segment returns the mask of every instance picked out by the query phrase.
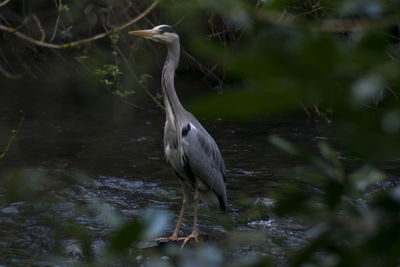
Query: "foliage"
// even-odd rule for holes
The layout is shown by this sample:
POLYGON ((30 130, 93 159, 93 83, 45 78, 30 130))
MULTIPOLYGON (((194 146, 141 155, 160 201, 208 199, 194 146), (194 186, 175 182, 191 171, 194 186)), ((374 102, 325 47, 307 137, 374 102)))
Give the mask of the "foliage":
POLYGON ((100 80, 100 81, 106 85, 106 86, 111 87, 118 78, 119 76, 123 74, 116 65, 112 65, 106 64, 108 65, 103 65, 103 68, 95 70, 95 74, 104 79, 100 80))
MULTIPOLYGON (((399 203, 395 196, 398 189, 398 178, 384 181, 386 174, 370 166, 371 160, 379 165, 378 157, 398 158, 400 147, 398 119, 393 117, 390 123, 386 121, 388 114, 399 114, 398 94, 399 90, 398 25, 392 17, 399 13, 398 2, 376 1, 260 1, 254 6, 243 1, 235 1, 217 6, 213 3, 202 1, 205 9, 211 8, 224 18, 222 27, 228 31, 233 32, 240 28, 241 38, 228 41, 228 50, 225 40, 205 41, 193 36, 193 44, 200 51, 217 59, 224 70, 232 77, 231 90, 227 90, 221 95, 206 96, 193 103, 192 107, 196 114, 212 117, 224 116, 243 120, 297 113, 304 109, 314 109, 320 118, 335 123, 324 134, 342 151, 340 156, 331 150, 326 143, 319 143, 319 156, 314 156, 277 137, 271 137, 272 143, 306 164, 307 168, 295 168, 291 171, 286 170, 278 174, 287 177, 287 182, 282 185, 282 192, 276 194, 278 202, 275 212, 280 216, 291 215, 312 225, 309 235, 309 243, 294 254, 290 261, 290 265, 339 266, 374 266, 379 265, 394 266, 398 264, 399 237, 395 237, 399 228, 399 203), (365 160, 352 171, 346 170, 349 161, 357 157, 365 160), (392 184, 385 191, 380 188, 386 183, 392 184), (388 125, 393 125, 395 129, 389 130, 388 125)), ((197 10, 192 8, 194 16, 197 10)))
MULTIPOLYGON (((228 17, 224 19, 223 30, 230 32, 240 29, 242 38, 232 40, 228 50, 224 41, 217 39, 213 42, 201 40, 197 36, 193 37, 193 43, 198 49, 218 60, 220 65, 228 72, 232 82, 224 94, 204 97, 193 103, 192 108, 196 114, 214 117, 238 118, 244 120, 251 118, 260 118, 267 115, 292 114, 297 113, 303 109, 315 110, 317 117, 327 121, 334 120, 338 130, 333 134, 338 135, 345 152, 360 156, 397 155, 400 148, 398 135, 400 128, 397 123, 399 114, 398 105, 398 44, 397 27, 391 16, 399 11, 397 5, 381 1, 370 1, 361 8, 358 1, 342 1, 335 3, 328 1, 322 1, 306 3, 288 3, 289 1, 270 1, 253 5, 246 4, 240 0, 225 5, 248 18, 241 22, 231 21, 230 12, 216 7, 212 3, 202 2, 208 8, 214 8, 215 12, 228 17), (385 123, 387 116, 393 117, 393 123, 385 123), (397 130, 389 130, 385 125, 394 125, 397 130)), ((192 11, 191 15, 195 15, 196 8, 192 11)), ((175 6, 179 9, 180 3, 175 6)))
POLYGON ((291 182, 283 185, 282 193, 277 195, 279 200, 275 212, 282 216, 291 214, 304 220, 311 221, 313 225, 308 234, 309 243, 304 247, 295 253, 291 260, 291 265, 313 264, 317 266, 374 266, 378 265, 393 266, 397 264, 399 259, 397 254, 400 244, 398 238, 389 238, 387 233, 396 234, 400 225, 400 220, 396 214, 400 207, 396 194, 400 187, 397 180, 393 182, 397 186, 383 191, 379 188, 386 179, 385 174, 369 165, 365 165, 349 174, 345 174, 343 165, 337 159, 337 153, 333 151, 323 142, 319 142, 320 156, 311 155, 293 147, 285 141, 277 137, 271 137, 271 142, 283 150, 302 160, 309 162, 312 169, 286 173, 292 177, 299 177, 295 183, 291 182), (300 185, 308 184, 321 190, 317 193, 306 192, 300 185))

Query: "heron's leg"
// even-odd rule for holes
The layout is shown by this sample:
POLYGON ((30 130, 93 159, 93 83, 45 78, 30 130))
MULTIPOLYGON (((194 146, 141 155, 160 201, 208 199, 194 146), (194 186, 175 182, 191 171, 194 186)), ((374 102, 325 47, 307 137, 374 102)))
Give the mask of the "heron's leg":
POLYGON ((178 240, 178 233, 180 228, 184 213, 186 207, 188 203, 188 187, 185 183, 181 181, 183 195, 182 206, 181 208, 179 217, 173 234, 169 237, 165 237, 155 239, 158 241, 165 240, 169 240, 174 241, 178 240))
POLYGON ((183 240, 183 245, 182 243, 181 250, 189 240, 193 238, 197 244, 198 242, 197 235, 198 237, 197 230, 197 218, 199 199, 198 190, 196 186, 195 190, 194 199, 194 209, 193 230, 191 234, 184 238, 179 238, 179 240, 183 240))
POLYGON ((188 203, 188 190, 187 185, 182 182, 181 181, 182 186, 183 198, 182 205, 180 213, 176 226, 175 230, 173 234, 169 239, 173 240, 177 240, 178 234, 180 228, 184 213, 186 207, 188 203))
POLYGON ((197 217, 198 209, 199 199, 198 190, 196 186, 194 197, 194 217, 193 221, 194 225, 193 224, 193 229, 192 233, 195 233, 196 235, 196 242, 197 240, 197 217))

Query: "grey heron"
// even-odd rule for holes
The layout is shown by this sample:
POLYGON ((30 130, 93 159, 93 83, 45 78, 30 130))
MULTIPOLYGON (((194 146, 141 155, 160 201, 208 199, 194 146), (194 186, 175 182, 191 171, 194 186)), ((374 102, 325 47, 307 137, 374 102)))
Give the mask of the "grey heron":
POLYGON ((166 45, 168 52, 162 71, 161 84, 166 115, 166 119, 164 131, 164 149, 166 160, 171 164, 181 183, 183 194, 183 201, 179 216, 174 232, 170 237, 160 238, 157 240, 183 241, 182 249, 190 239, 194 239, 197 243, 197 215, 199 199, 206 203, 212 208, 226 210, 227 205, 226 184, 226 173, 225 164, 217 145, 211 136, 194 116, 183 107, 177 96, 174 85, 174 81, 175 71, 179 63, 180 49, 180 40, 178 35, 172 27, 167 25, 159 25, 152 29, 131 31, 128 33, 136 36, 140 36, 166 45), (188 195, 190 189, 194 189, 194 207, 193 230, 191 234, 185 237, 178 237, 178 233, 180 228, 185 209, 188 203, 188 195))

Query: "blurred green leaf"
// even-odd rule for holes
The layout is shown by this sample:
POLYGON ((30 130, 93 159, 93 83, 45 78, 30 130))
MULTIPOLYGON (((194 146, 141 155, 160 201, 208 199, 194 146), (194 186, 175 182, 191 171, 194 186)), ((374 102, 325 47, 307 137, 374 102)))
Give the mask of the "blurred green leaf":
POLYGON ((365 191, 368 187, 377 183, 378 182, 383 181, 386 177, 386 175, 382 172, 370 166, 366 165, 351 174, 350 179, 351 183, 354 185, 355 189, 361 192, 365 191))
POLYGON ((144 228, 144 226, 136 220, 135 221, 131 221, 126 223, 114 232, 111 237, 110 242, 110 250, 113 252, 122 253, 126 252, 125 250, 131 247, 134 243, 139 241, 141 236, 141 234, 144 228))
POLYGON ((168 212, 164 210, 148 209, 141 218, 141 222, 145 227, 143 230, 141 237, 142 239, 147 240, 153 239, 160 236, 162 232, 166 230, 170 224, 171 216, 168 212))
POLYGON ((366 105, 370 104, 383 92, 384 86, 383 80, 379 77, 375 75, 368 75, 370 76, 360 78, 358 81, 356 81, 352 88, 352 98, 355 104, 360 105, 366 105))
POLYGON ((280 149, 292 155, 298 155, 299 153, 295 147, 292 144, 277 136, 270 136, 269 139, 270 143, 271 143, 280 149))

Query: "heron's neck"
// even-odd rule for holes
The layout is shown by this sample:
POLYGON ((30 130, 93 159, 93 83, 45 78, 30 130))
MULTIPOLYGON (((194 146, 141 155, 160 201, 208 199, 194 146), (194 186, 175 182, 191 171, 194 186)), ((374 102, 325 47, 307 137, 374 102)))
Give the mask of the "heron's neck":
POLYGON ((179 42, 168 44, 168 53, 163 69, 162 73, 161 82, 164 100, 165 107, 167 115, 167 118, 174 120, 174 118, 177 118, 178 114, 183 114, 183 107, 178 98, 175 90, 174 83, 174 79, 175 71, 178 65, 179 61, 180 51, 180 47, 179 42))

